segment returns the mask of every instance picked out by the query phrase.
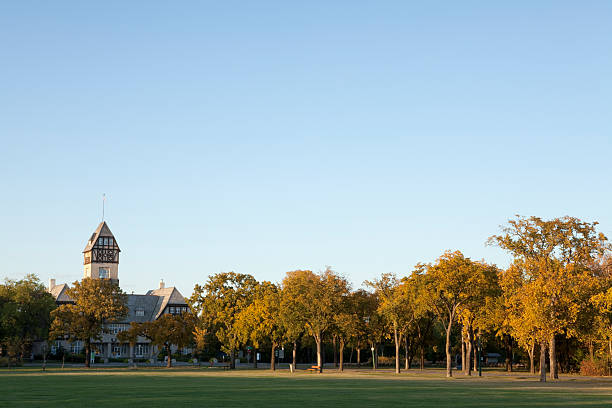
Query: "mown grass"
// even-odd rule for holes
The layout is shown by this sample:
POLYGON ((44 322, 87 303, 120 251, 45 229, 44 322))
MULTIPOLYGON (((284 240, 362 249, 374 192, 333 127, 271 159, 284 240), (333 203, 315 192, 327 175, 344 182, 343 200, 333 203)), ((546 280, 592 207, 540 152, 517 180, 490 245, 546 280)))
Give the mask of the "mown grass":
POLYGON ((520 374, 511 376, 491 374, 481 378, 466 378, 459 375, 453 379, 445 379, 442 372, 419 373, 415 371, 397 376, 389 372, 350 371, 340 374, 329 371, 323 374, 289 373, 283 370, 272 373, 263 370, 213 371, 209 369, 125 369, 52 369, 43 373, 38 369, 26 369, 0 370, 0 406, 21 407, 191 407, 342 407, 371 407, 392 406, 415 407, 534 407, 541 406, 564 407, 612 407, 612 380, 565 377, 558 381, 541 384, 534 379, 520 374))

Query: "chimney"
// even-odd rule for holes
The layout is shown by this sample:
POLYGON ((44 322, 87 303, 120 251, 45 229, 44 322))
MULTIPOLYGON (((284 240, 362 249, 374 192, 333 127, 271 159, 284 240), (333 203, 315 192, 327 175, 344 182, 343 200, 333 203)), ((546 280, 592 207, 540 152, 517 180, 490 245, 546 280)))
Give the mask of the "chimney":
POLYGON ((49 290, 52 290, 55 285, 56 287, 56 279, 51 279, 50 277, 49 282, 49 290))
POLYGON ((165 288, 165 284, 163 280, 164 279, 160 280, 159 287, 159 289, 163 289, 165 288))

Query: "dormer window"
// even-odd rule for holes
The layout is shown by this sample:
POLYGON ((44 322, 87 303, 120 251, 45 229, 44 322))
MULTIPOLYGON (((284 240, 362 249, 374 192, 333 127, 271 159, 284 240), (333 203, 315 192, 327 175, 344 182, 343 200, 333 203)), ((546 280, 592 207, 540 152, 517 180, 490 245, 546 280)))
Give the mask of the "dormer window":
POLYGON ((143 317, 144 315, 144 309, 136 309, 135 311, 135 315, 138 316, 143 317))

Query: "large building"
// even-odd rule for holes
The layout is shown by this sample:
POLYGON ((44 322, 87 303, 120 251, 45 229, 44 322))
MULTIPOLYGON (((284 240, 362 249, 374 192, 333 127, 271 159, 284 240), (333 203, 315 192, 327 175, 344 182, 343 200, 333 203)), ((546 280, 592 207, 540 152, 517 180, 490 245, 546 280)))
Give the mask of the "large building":
MULTIPOLYGON (((188 307, 184 298, 175 287, 166 287, 162 281, 157 289, 150 290, 145 294, 127 294, 128 315, 124 319, 108 324, 100 342, 92 343, 92 349, 106 361, 112 358, 142 358, 149 359, 154 358, 157 352, 147 338, 140 338, 133 348, 127 343, 120 343, 117 339, 117 333, 128 329, 131 322, 143 322, 156 320, 164 314, 179 314, 187 311, 188 307)), ((84 257, 84 278, 101 279, 109 279, 119 285, 119 256, 120 250, 117 241, 107 224, 104 220, 99 225, 89 239, 83 251, 84 257)), ((67 283, 57 285, 55 279, 49 279, 49 291, 54 297, 58 305, 72 302, 71 298, 66 294, 67 283)), ((52 355, 61 347, 74 354, 82 353, 83 341, 74 341, 70 343, 59 340, 53 344, 51 351, 52 355)))

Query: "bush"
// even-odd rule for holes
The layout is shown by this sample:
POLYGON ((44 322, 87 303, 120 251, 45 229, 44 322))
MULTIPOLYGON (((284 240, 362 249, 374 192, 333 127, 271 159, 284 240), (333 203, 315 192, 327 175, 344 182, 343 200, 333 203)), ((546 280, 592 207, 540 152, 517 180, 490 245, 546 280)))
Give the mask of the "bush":
POLYGON ((390 357, 384 356, 379 356, 378 359, 378 365, 381 366, 395 366, 395 358, 394 356, 390 357))
POLYGON ((606 376, 610 375, 610 370, 609 365, 607 360, 603 359, 592 359, 588 357, 581 361, 580 368, 580 374, 584 376, 606 376))
MULTIPOLYGON (((9 363, 9 357, 5 356, 6 357, 0 357, 0 367, 8 367, 9 363)), ((11 358, 10 361, 10 366, 12 367, 16 366, 20 366, 22 365, 19 359, 11 358)))

